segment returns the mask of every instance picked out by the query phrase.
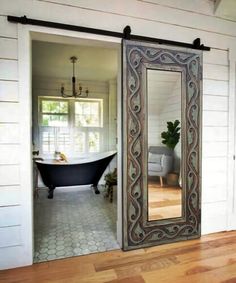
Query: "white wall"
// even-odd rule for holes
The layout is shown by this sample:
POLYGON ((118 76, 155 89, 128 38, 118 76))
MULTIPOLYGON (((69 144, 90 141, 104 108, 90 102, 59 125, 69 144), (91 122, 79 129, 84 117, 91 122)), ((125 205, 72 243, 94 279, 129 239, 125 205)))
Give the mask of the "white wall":
MULTIPOLYGON (((166 103, 165 106, 161 112, 159 118, 161 122, 160 127, 160 133, 167 130, 167 122, 169 121, 174 122, 175 120, 179 120, 180 122, 180 128, 181 128, 181 75, 178 80, 176 82, 174 86, 173 90, 166 103)), ((180 140, 174 149, 174 171, 179 172, 180 168, 181 150, 181 135, 180 136, 180 140)), ((180 134, 182 133, 180 129, 180 134)))
POLYGON ((108 113, 109 121, 109 150, 117 150, 117 81, 113 80, 110 80, 109 83, 109 115, 108 113))
MULTIPOLYGON (((31 212, 31 199, 29 198, 30 182, 26 180, 25 163, 31 161, 21 157, 27 149, 29 136, 23 137, 26 130, 28 110, 23 108, 24 100, 23 96, 19 96, 23 83, 19 77, 18 54, 25 57, 21 48, 29 43, 22 43, 22 39, 18 38, 17 24, 7 23, 7 14, 18 16, 26 15, 31 18, 106 29, 121 32, 126 25, 130 25, 133 33, 148 36, 180 41, 192 42, 195 38, 200 37, 205 44, 212 47, 211 52, 204 52, 203 94, 203 143, 202 230, 203 234, 230 229, 236 226, 228 226, 227 218, 235 213, 236 205, 236 198, 233 189, 232 180, 234 171, 228 172, 228 168, 232 169, 233 138, 231 125, 229 119, 233 114, 229 116, 229 94, 233 96, 230 100, 234 102, 235 89, 233 85, 233 73, 235 76, 236 22, 214 17, 213 12, 213 1, 203 0, 195 1, 153 0, 149 1, 131 0, 110 1, 64 0, 19 0, 13 1, 1 0, 0 5, 0 140, 1 147, 0 152, 0 244, 0 268, 8 268, 32 263, 31 215, 27 215, 31 212), (230 74, 229 72, 228 50, 231 55, 230 74), (228 195, 233 197, 227 199, 228 195)), ((230 109, 234 109, 230 103, 230 109)))

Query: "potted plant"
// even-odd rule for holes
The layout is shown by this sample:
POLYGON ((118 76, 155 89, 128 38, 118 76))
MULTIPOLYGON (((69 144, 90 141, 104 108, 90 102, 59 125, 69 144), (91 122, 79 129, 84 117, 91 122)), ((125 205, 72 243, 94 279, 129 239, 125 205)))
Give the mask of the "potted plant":
POLYGON ((178 120, 173 121, 175 122, 167 122, 167 131, 162 132, 161 134, 162 140, 163 138, 162 143, 164 144, 169 148, 173 150, 178 143, 180 138, 180 129, 179 124, 180 126, 180 121, 178 120))
POLYGON ((105 186, 107 190, 106 194, 105 196, 109 198, 111 203, 113 200, 113 186, 116 185, 117 185, 117 168, 115 168, 113 172, 107 173, 105 176, 105 186))
MULTIPOLYGON (((178 120, 173 121, 175 122, 167 122, 167 131, 161 133, 162 141, 162 143, 172 150, 174 150, 174 149, 178 143, 180 138, 180 129, 179 124, 180 126, 180 121, 178 120)), ((175 185, 179 185, 179 173, 175 172, 169 172, 169 174, 167 174, 167 184, 177 186, 175 185)))

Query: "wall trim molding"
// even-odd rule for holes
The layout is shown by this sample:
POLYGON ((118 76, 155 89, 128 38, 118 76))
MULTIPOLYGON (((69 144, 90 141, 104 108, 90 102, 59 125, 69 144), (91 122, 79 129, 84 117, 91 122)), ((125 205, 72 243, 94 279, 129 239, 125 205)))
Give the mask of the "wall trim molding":
POLYGON ((235 159, 236 149, 236 110, 235 112, 236 106, 236 97, 235 99, 236 93, 236 45, 230 46, 228 55, 229 57, 229 115, 228 117, 229 121, 228 138, 229 142, 228 147, 228 179, 227 210, 227 230, 236 230, 236 189, 235 185, 236 173, 235 159))

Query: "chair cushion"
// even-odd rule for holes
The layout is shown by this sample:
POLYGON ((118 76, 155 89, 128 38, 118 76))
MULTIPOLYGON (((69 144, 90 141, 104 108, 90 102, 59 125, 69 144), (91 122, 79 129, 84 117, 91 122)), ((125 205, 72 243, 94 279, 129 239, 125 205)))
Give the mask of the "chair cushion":
POLYGON ((161 164, 161 160, 163 155, 162 154, 158 154, 152 153, 149 152, 148 161, 150 163, 154 163, 161 164))
POLYGON ((154 163, 148 163, 148 171, 150 171, 161 172, 162 170, 162 168, 160 164, 154 163))

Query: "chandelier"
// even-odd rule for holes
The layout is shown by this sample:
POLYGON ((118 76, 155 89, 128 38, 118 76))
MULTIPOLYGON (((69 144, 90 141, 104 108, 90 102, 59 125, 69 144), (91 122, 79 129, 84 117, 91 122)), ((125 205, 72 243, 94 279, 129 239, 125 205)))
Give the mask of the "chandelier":
POLYGON ((66 98, 71 97, 76 97, 74 98, 81 97, 87 97, 89 92, 87 88, 86 89, 84 92, 81 84, 79 84, 78 93, 76 90, 76 86, 75 69, 75 64, 77 61, 77 57, 73 56, 70 59, 70 60, 73 65, 73 69, 72 84, 72 90, 71 94, 69 94, 65 93, 65 88, 63 83, 61 86, 61 93, 62 97, 66 98))

